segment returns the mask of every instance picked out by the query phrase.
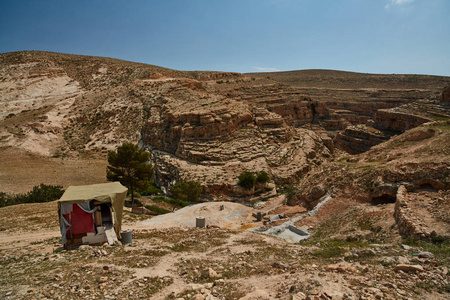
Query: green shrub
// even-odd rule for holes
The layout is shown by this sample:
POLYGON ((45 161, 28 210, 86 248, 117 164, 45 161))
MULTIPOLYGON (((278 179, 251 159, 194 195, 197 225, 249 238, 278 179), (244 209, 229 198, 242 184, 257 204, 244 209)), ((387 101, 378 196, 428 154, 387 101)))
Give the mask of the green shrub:
MULTIPOLYGON (((134 202, 134 207, 142 207, 143 205, 141 201, 137 199, 135 199, 134 202)), ((130 207, 128 208, 132 207, 132 201, 130 200, 126 201, 125 200, 124 206, 126 207, 130 207)))
POLYGON ((202 187, 199 181, 180 181, 170 188, 170 192, 172 195, 174 199, 180 200, 186 202, 197 202, 200 200, 200 196, 202 192, 202 187))
POLYGON ((0 207, 2 207, 19 204, 26 203, 41 203, 54 201, 58 199, 63 195, 64 191, 61 186, 57 186, 41 184, 33 187, 33 188, 30 192, 23 194, 7 194, 0 191, 0 207))
POLYGON ((163 202, 179 207, 183 207, 191 205, 188 202, 177 199, 167 198, 163 196, 156 196, 158 197, 154 197, 151 199, 155 202, 163 202))
POLYGON ((288 203, 295 202, 296 199, 299 194, 299 192, 296 186, 292 185, 288 184, 290 185, 286 185, 282 188, 284 188, 284 192, 286 195, 286 200, 288 203))
POLYGON ((238 185, 248 190, 252 189, 254 186, 256 182, 256 178, 254 174, 253 173, 248 171, 243 171, 238 177, 239 180, 238 185))
POLYGON ((41 184, 38 186, 34 186, 32 190, 27 194, 28 198, 28 203, 50 202, 58 199, 63 195, 64 191, 61 186, 57 186, 41 184))
POLYGON ((270 178, 268 174, 264 171, 260 171, 257 175, 256 178, 256 182, 259 183, 263 184, 269 181, 270 178))
POLYGON ((170 211, 163 208, 159 207, 155 205, 146 205, 145 208, 156 213, 161 214, 165 214, 170 212, 170 211))
POLYGON ((403 244, 405 244, 414 247, 419 247, 426 251, 433 253, 438 259, 444 259, 444 260, 450 257, 450 240, 446 239, 445 238, 442 242, 440 237, 438 240, 433 243, 433 241, 429 242, 415 239, 411 237, 410 237, 403 240, 403 244))
POLYGON ((142 193, 140 194, 146 196, 151 195, 157 195, 162 194, 162 192, 160 188, 158 187, 153 183, 145 190, 143 191, 139 191, 142 193))

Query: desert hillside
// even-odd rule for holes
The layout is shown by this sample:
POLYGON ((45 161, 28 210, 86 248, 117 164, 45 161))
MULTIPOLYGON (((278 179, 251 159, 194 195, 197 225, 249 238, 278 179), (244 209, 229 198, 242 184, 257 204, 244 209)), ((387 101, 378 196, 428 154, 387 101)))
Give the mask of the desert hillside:
MULTIPOLYGON (((174 180, 189 178, 199 180, 210 195, 236 195, 236 176, 244 169, 269 172, 275 184, 293 184, 311 169, 343 151, 353 154, 360 153, 398 133, 432 120, 446 120, 449 109, 438 100, 444 87, 450 84, 450 78, 420 75, 377 75, 321 70, 250 74, 211 72, 183 72, 155 66, 112 59, 44 52, 18 52, 1 54, 0 148, 3 160, 14 161, 20 169, 27 158, 41 162, 33 165, 38 167, 47 162, 52 166, 67 164, 67 168, 83 168, 85 160, 101 160, 95 163, 99 169, 86 179, 67 180, 65 176, 55 176, 56 183, 66 185, 105 181, 103 172, 105 153, 125 141, 140 143, 152 153, 152 158, 157 167, 157 184, 166 187, 174 180), (21 158, 16 160, 11 153, 15 153, 21 158), (362 129, 354 125, 368 125, 362 129)), ((39 182, 29 175, 29 184, 22 180, 20 186, 13 187, 16 170, 4 167, 0 175, 4 192, 26 191, 39 182)))
POLYGON ((85 298, 227 299, 445 299, 449 297, 450 184, 450 76, 364 74, 329 70, 309 70, 271 73, 187 72, 109 58, 29 51, 0 54, 0 192, 14 194, 26 192, 41 183, 64 186, 106 182, 106 153, 124 142, 133 142, 150 152, 151 161, 155 166, 154 183, 165 193, 176 181, 195 180, 203 186, 202 203, 152 218, 126 212, 125 228, 133 230, 133 245, 84 247, 73 251, 62 250, 58 244, 59 227, 55 203, 18 205, 0 208, 1 296, 16 299, 50 298, 69 299, 85 298), (238 175, 247 170, 254 172, 265 171, 271 180, 248 190, 238 185, 238 175), (195 229, 193 223, 197 215, 205 215, 209 229, 195 229), (257 221, 252 215, 263 212, 270 222, 257 221), (301 242, 296 239, 302 234, 308 238, 301 242))

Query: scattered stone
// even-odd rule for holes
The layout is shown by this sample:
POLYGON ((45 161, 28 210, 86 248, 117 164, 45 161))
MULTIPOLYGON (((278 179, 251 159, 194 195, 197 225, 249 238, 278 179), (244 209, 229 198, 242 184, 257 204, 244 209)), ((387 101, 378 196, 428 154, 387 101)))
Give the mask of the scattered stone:
POLYGON ((86 264, 82 266, 81 269, 84 270, 92 269, 93 268, 93 264, 86 264))
POLYGON ((286 269, 290 266, 279 261, 277 261, 273 263, 272 266, 273 267, 275 268, 286 269))
POLYGON ((401 271, 406 272, 423 272, 424 270, 422 266, 418 265, 412 265, 402 264, 398 264, 394 269, 395 272, 401 271))
POLYGON ((343 273, 348 272, 353 273, 357 273, 357 270, 353 266, 345 264, 329 264, 325 269, 325 271, 337 271, 343 273))
POLYGON ((103 276, 99 278, 98 282, 100 283, 104 283, 108 281, 108 277, 107 276, 103 276))
POLYGON ((211 268, 206 269, 202 270, 201 275, 202 277, 209 278, 215 278, 219 277, 217 273, 211 268))
POLYGON ((303 300, 307 299, 307 296, 303 293, 302 292, 298 292, 298 293, 293 295, 292 298, 292 300, 303 300))
POLYGON ((403 256, 399 256, 398 259, 398 263, 401 264, 408 264, 410 263, 409 259, 403 256))
POLYGON ((205 283, 204 286, 206 289, 211 289, 214 285, 214 283, 205 283))
POLYGON ((110 273, 114 271, 115 269, 115 265, 113 264, 109 264, 111 265, 107 265, 103 266, 103 270, 110 273))
POLYGON ((198 291, 204 288, 205 287, 201 284, 191 284, 186 287, 186 291, 198 291))
POLYGON ((267 299, 267 300, 271 299, 269 294, 266 291, 262 290, 256 290, 252 292, 241 298, 239 299, 242 300, 262 300, 267 299))
POLYGON ((430 252, 420 252, 416 255, 420 258, 425 258, 429 259, 434 258, 434 254, 430 252))

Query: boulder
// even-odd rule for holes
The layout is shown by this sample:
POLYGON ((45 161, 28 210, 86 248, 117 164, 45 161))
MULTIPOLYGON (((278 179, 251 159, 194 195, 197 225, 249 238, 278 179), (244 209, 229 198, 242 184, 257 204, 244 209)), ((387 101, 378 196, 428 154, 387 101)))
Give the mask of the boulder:
POLYGON ((315 200, 320 198, 324 196, 326 194, 326 190, 324 185, 321 184, 316 186, 311 190, 311 198, 315 200))
POLYGON ((108 281, 108 277, 107 276, 103 276, 99 278, 98 281, 100 283, 104 283, 108 281))
POLYGON ((239 299, 242 300, 263 300, 267 299, 268 300, 272 298, 270 296, 266 291, 262 290, 256 290, 252 292, 241 298, 239 299))
POLYGON ((203 270, 202 271, 201 273, 202 277, 209 278, 213 278, 218 277, 218 275, 212 268, 208 268, 203 270))
POLYGON ((422 266, 420 265, 414 265, 402 264, 398 264, 394 269, 395 272, 401 271, 406 272, 423 272, 424 270, 422 266))
POLYGON ((430 252, 419 252, 418 255, 419 258, 425 258, 430 259, 434 258, 434 254, 430 252))

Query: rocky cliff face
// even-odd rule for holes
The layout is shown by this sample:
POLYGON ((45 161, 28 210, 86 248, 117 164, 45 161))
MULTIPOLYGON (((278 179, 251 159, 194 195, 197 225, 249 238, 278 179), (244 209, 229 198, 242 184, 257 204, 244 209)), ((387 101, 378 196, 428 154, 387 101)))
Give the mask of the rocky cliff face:
MULTIPOLYGON (((335 145, 348 153, 360 153, 385 140, 373 127, 405 130, 430 120, 412 113, 406 115, 392 110, 379 110, 414 101, 419 98, 433 98, 438 86, 450 79, 425 76, 416 82, 417 90, 411 89, 408 76, 401 79, 408 86, 394 85, 392 89, 385 83, 390 81, 376 75, 376 80, 361 81, 368 86, 355 86, 365 74, 334 73, 331 77, 324 71, 326 82, 315 78, 316 86, 312 86, 311 77, 296 77, 295 83, 267 75, 214 72, 183 72, 160 67, 111 59, 38 52, 3 53, 0 57, 1 77, 0 146, 21 149, 47 156, 62 157, 105 156, 106 152, 125 141, 138 143, 149 150, 156 165, 157 181, 166 187, 178 180, 187 179, 199 180, 207 190, 219 194, 230 194, 237 182, 237 175, 244 170, 266 171, 277 184, 295 183, 311 170, 333 157, 335 145)), ((448 111, 432 101, 424 106, 436 106, 435 114, 440 118, 446 118, 448 111)))
MULTIPOLYGON (((142 145, 150 150, 157 165, 157 180, 163 186, 167 187, 175 181, 191 178, 203 182, 207 189, 220 193, 229 193, 237 182, 237 176, 244 170, 258 171, 265 170, 279 184, 292 183, 315 164, 319 164, 331 156, 330 150, 325 146, 320 137, 311 130, 298 128, 291 125, 312 118, 311 107, 314 103, 306 97, 295 102, 273 104, 269 106, 238 99, 231 99, 221 95, 213 95, 206 93, 204 89, 169 89, 158 98, 147 99, 144 105, 148 107, 148 118, 142 129, 142 145), (302 108, 305 113, 300 113, 302 108)), ((160 82, 161 90, 169 83, 160 82)), ((208 88, 207 84, 203 83, 204 88, 208 88)))
POLYGON ((396 110, 397 109, 390 109, 388 110, 378 110, 375 116, 375 123, 376 128, 382 129, 387 129, 399 131, 403 132, 407 130, 418 126, 424 123, 433 121, 432 119, 417 115, 396 110))
POLYGON ((357 125, 355 126, 349 126, 342 131, 337 134, 334 140, 335 146, 351 154, 355 154, 365 152, 369 150, 370 148, 383 142, 389 139, 381 132, 371 127, 368 127, 364 125, 357 125))

